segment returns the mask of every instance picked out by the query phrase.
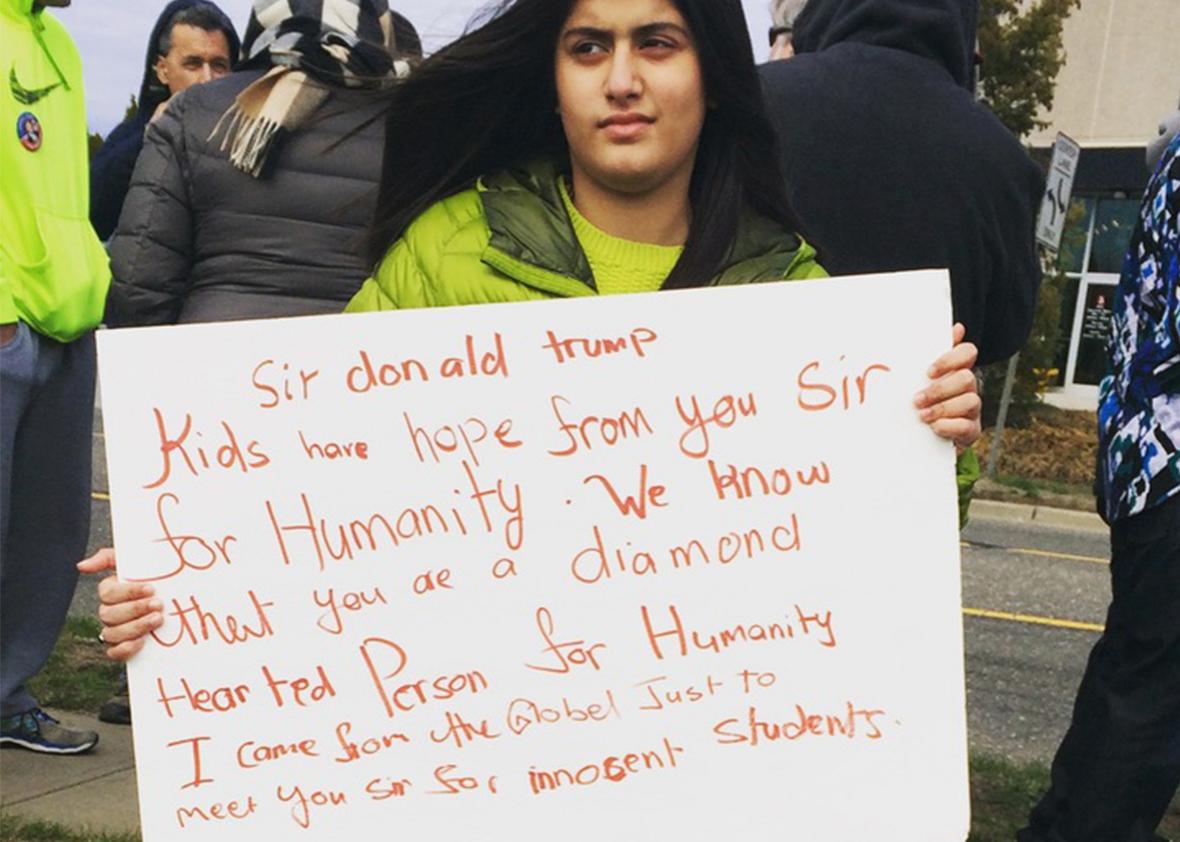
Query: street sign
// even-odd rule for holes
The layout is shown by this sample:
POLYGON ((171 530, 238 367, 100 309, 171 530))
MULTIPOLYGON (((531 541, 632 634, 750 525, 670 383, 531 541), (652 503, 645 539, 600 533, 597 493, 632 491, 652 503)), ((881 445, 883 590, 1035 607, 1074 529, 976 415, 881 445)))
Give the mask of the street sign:
POLYGON ((1074 179, 1081 150, 1078 144, 1063 133, 1057 134, 1037 225, 1037 242, 1055 252, 1059 249, 1070 201, 1074 179))

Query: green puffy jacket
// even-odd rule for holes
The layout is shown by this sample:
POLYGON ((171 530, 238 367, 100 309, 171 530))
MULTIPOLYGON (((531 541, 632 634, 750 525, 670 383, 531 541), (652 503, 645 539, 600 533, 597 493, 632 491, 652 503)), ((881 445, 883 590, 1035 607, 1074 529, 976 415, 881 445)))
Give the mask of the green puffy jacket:
POLYGON ((110 278, 107 256, 89 222, 88 142, 80 60, 76 48, 64 28, 49 13, 32 11, 33 0, 0 0, 0 67, 7 89, 0 93, 0 237, 0 324, 22 321, 41 334, 63 341, 69 341, 100 323, 110 278))
MULTIPOLYGON (((413 222, 347 307, 350 312, 531 300, 596 295, 593 275, 559 196, 556 167, 547 162, 538 162, 483 178, 477 186, 436 203, 413 222)), ((813 249, 792 233, 766 220, 750 216, 743 221, 730 260, 711 285, 723 285, 823 277, 813 249)))
MULTIPOLYGON (((348 305, 348 313, 596 295, 592 272, 565 210, 557 185, 558 172, 551 163, 535 163, 482 179, 477 186, 436 203, 413 222, 348 305)), ((742 223, 730 260, 710 285, 727 285, 826 277, 826 273, 815 261, 815 251, 794 234, 764 219, 748 216, 742 223)), ((978 467, 969 449, 958 463, 960 522, 964 523, 978 467)))

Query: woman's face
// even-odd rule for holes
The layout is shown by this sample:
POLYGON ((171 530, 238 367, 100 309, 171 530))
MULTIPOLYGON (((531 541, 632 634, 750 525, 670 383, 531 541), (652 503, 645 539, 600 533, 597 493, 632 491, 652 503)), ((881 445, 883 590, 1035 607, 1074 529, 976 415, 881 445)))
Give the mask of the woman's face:
POLYGON ((583 177, 612 192, 635 194, 652 191, 679 177, 689 183, 707 105, 698 54, 687 23, 671 0, 577 0, 559 35, 555 62, 558 103, 576 183, 583 177))

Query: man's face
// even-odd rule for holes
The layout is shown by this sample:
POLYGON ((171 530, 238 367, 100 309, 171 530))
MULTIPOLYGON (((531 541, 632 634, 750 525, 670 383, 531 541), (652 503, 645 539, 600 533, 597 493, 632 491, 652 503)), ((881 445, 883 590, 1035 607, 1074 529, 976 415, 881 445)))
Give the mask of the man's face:
POLYGON ((155 67, 156 73, 161 83, 174 95, 192 86, 225 76, 230 72, 231 64, 229 45, 225 33, 219 30, 208 31, 186 24, 177 24, 171 30, 171 48, 167 54, 158 58, 155 67))

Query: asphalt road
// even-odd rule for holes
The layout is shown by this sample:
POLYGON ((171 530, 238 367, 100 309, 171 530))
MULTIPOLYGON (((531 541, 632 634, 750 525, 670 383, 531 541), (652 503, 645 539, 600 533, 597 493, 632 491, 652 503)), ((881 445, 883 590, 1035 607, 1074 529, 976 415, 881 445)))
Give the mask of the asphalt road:
MULTIPOLYGON (((1067 726, 1072 702, 1089 650, 1097 638, 1109 596, 1108 539, 1103 532, 1083 532, 977 518, 965 529, 962 564, 969 730, 972 749, 1019 760, 1048 762, 1067 726)), ((91 549, 111 545, 110 514, 101 432, 96 437, 91 549)), ((91 615, 96 609, 95 577, 82 577, 71 611, 91 615)))
POLYGON ((1077 532, 1010 522, 975 519, 963 533, 962 571, 966 653, 969 732, 972 748, 1018 760, 1049 761, 1067 727, 1074 697, 1089 651, 1098 638, 1109 598, 1109 539, 1103 532, 1077 532), (997 616, 976 616, 984 611, 997 616))

